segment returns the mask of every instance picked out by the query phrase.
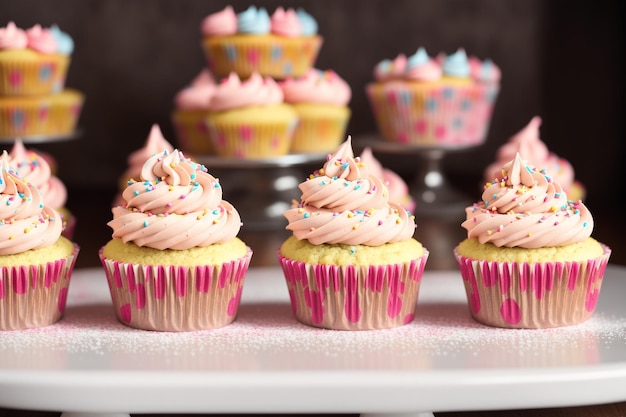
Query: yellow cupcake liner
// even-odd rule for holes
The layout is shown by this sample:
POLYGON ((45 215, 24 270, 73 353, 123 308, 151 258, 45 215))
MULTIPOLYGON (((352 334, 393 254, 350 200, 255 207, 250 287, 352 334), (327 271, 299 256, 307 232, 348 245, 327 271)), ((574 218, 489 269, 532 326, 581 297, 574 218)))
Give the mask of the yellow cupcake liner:
POLYGON ((70 62, 70 57, 65 55, 55 54, 41 54, 30 51, 30 54, 15 54, 15 59, 8 57, 4 59, 0 59, 0 96, 30 96, 52 94, 63 90, 68 69, 70 62))
POLYGON ((210 155, 214 153, 213 145, 210 137, 207 119, 209 112, 208 110, 195 110, 191 111, 177 110, 172 115, 172 121, 180 149, 187 154, 192 155, 210 155))
POLYGON ((75 129, 82 110, 84 99, 83 94, 76 91, 67 89, 60 93, 45 96, 23 97, 0 97, 0 137, 16 137, 27 138, 31 136, 50 135, 62 135, 72 133, 75 129))
POLYGON ((238 122, 222 121, 209 118, 208 122, 210 134, 215 152, 219 156, 223 157, 243 159, 266 158, 281 156, 288 154, 292 141, 297 119, 281 121, 257 121, 248 123, 244 122, 238 122))
POLYGON ((405 144, 456 147, 482 144, 487 136, 494 105, 499 91, 499 86, 486 84, 421 86, 417 83, 393 84, 377 84, 369 85, 366 90, 379 131, 385 141, 405 144))
POLYGON ((323 110, 316 112, 301 112, 297 110, 298 106, 295 106, 299 119, 293 135, 293 139, 290 150, 291 153, 329 153, 336 149, 345 138, 346 131, 351 112, 347 107, 329 106, 328 112, 323 110))
POLYGON ((64 313, 71 276, 79 250, 75 243, 72 254, 62 259, 38 265, 11 266, 0 266, 0 330, 19 330, 43 327, 50 325, 58 321, 64 313))
POLYGON ((209 69, 218 77, 226 77, 232 72, 237 73, 240 78, 247 78, 254 72, 274 78, 281 79, 293 76, 300 76, 305 74, 307 70, 313 67, 323 40, 321 36, 297 37, 286 37, 274 35, 233 35, 231 36, 207 37, 202 40, 202 47, 208 62, 209 69))

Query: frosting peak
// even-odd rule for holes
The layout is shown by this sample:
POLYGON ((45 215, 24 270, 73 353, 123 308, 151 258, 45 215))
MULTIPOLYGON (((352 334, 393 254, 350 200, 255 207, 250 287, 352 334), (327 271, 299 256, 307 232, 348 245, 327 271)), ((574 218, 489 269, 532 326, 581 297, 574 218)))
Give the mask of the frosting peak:
POLYGON ((204 18, 201 25, 201 32, 207 36, 223 36, 235 34, 237 31, 237 17, 231 5, 225 7, 222 11, 214 13, 204 18))
POLYGON ((351 98, 351 88, 342 78, 333 71, 322 71, 315 69, 310 69, 301 77, 293 78, 292 77, 278 83, 283 92, 285 102, 290 103, 322 103, 340 105, 347 105, 351 98))
POLYGON ((292 208, 284 213, 289 222, 287 229, 292 231, 295 237, 300 240, 305 239, 314 244, 338 243, 352 245, 362 244, 372 246, 376 246, 410 239, 414 233, 415 225, 413 216, 396 203, 389 203, 388 190, 380 178, 370 175, 366 165, 358 158, 354 158, 350 137, 328 159, 323 168, 315 172, 304 182, 299 185, 302 194, 300 202, 294 202, 292 208))
POLYGON ((23 49, 27 47, 28 42, 28 38, 25 31, 17 27, 14 22, 10 21, 5 28, 0 28, 0 50, 4 50, 23 49))
POLYGON ((218 180, 207 172, 204 166, 193 162, 177 150, 170 152, 164 151, 148 158, 141 171, 140 181, 129 181, 128 187, 121 193, 126 205, 113 207, 113 219, 108 224, 113 230, 113 238, 121 238, 125 243, 132 242, 139 246, 145 246, 161 250, 168 249, 181 250, 227 242, 235 237, 240 230, 241 222, 239 214, 231 204, 223 200, 221 186, 218 180))
POLYGON ((559 184, 550 177, 545 169, 539 170, 523 161, 518 153, 513 160, 507 163, 502 170, 502 177, 486 184, 482 196, 482 201, 466 209, 467 219, 461 224, 468 232, 468 238, 477 238, 480 243, 491 243, 497 246, 532 248, 562 246, 582 241, 591 235, 593 228, 593 218, 584 203, 568 201, 566 193, 559 184))
POLYGON ((271 32, 281 36, 292 37, 302 36, 302 26, 300 20, 293 9, 288 9, 285 11, 282 7, 278 7, 273 14, 271 18, 271 32))
POLYGON ((282 103, 284 96, 282 90, 272 78, 268 77, 262 77, 258 72, 254 72, 247 80, 241 81, 236 73, 232 73, 217 86, 210 103, 211 110, 216 111, 222 111, 240 107, 269 105, 282 103))

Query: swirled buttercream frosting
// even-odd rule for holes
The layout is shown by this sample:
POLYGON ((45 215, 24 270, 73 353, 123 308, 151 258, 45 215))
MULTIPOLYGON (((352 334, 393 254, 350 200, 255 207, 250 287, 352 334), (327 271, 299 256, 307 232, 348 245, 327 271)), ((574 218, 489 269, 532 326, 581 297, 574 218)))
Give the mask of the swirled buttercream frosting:
POLYGON ((282 90, 272 78, 268 77, 262 77, 258 72, 254 72, 247 80, 241 81, 237 74, 232 73, 217 86, 210 103, 210 109, 214 111, 224 111, 239 108, 253 106, 263 106, 283 103, 284 96, 282 90))
POLYGON ((466 209, 466 219, 461 226, 467 230, 468 238, 476 238, 481 243, 491 243, 499 247, 539 248, 561 246, 583 241, 591 235, 594 225, 592 216, 586 206, 581 202, 568 201, 566 194, 558 182, 554 181, 545 169, 538 169, 523 161, 519 154, 502 168, 502 177, 486 184, 483 192, 481 201, 466 209))
POLYGON ((174 150, 173 146, 165 139, 158 125, 153 123, 149 135, 144 144, 144 146, 134 151, 128 156, 127 161, 128 167, 122 176, 124 181, 135 181, 140 178, 141 171, 146 160, 154 155, 163 153, 164 151, 171 152, 174 150))
POLYGON ((0 28, 0 50, 17 50, 26 48, 28 44, 28 38, 25 31, 17 27, 14 22, 9 22, 6 27, 0 28))
POLYGON ((113 218, 108 224, 113 230, 112 238, 119 238, 125 243, 131 242, 140 247, 149 247, 161 250, 169 249, 182 250, 230 241, 238 234, 241 224, 239 213, 231 204, 222 199, 222 190, 218 179, 209 174, 204 166, 193 162, 177 150, 170 152, 165 151, 150 157, 143 166, 139 180, 130 182, 121 194, 125 204, 112 208, 113 218))
POLYGON ((237 34, 237 17, 232 6, 226 6, 223 10, 209 15, 203 19, 201 26, 201 32, 207 36, 223 36, 237 34))
POLYGON ((408 240, 412 237, 416 226, 412 215, 396 203, 390 203, 387 188, 381 179, 371 175, 365 163, 354 157, 350 137, 327 160, 323 167, 310 175, 308 179, 299 185, 302 195, 299 202, 294 202, 293 207, 284 213, 289 223, 286 228, 292 231, 294 236, 300 240, 306 239, 313 244, 339 244, 377 246, 390 243, 408 240))
POLYGON ((315 69, 310 69, 303 76, 295 78, 290 78, 278 83, 283 92, 285 102, 293 104, 298 103, 318 103, 340 105, 347 105, 351 98, 351 88, 347 83, 332 70, 322 71, 315 69))
POLYGON ((17 176, 36 187, 43 196, 46 205, 55 209, 61 208, 65 205, 67 198, 67 189, 61 180, 57 177, 52 175, 50 166, 46 160, 36 152, 32 150, 27 150, 20 139, 17 139, 9 155, 9 165, 15 172, 17 176))
POLYGON ((49 29, 43 29, 40 25, 36 25, 26 31, 28 42, 28 47, 38 52, 49 54, 57 52, 57 41, 55 37, 49 29))
POLYGON ((238 33, 247 34, 269 34, 271 27, 271 19, 266 9, 262 7, 257 9, 254 5, 237 15, 237 29, 238 33))
POLYGON ((270 33, 279 36, 289 37, 312 36, 316 35, 318 31, 317 21, 303 9, 299 8, 295 11, 290 8, 286 10, 282 7, 278 7, 270 17, 266 9, 251 6, 237 15, 231 6, 227 6, 223 10, 210 14, 203 19, 200 29, 203 36, 226 36, 240 34, 262 35, 270 33))
POLYGON ((0 255, 7 255, 21 253, 33 249, 37 249, 53 245, 59 238, 62 231, 62 221, 60 215, 52 208, 44 204, 44 198, 36 187, 18 176, 16 172, 10 167, 8 154, 4 151, 0 159, 0 255))
POLYGON ((178 92, 174 98, 174 102, 177 109, 193 111, 191 110, 206 110, 210 108, 210 102, 215 91, 216 87, 216 83, 210 72, 206 69, 204 69, 194 78, 190 84, 178 92))

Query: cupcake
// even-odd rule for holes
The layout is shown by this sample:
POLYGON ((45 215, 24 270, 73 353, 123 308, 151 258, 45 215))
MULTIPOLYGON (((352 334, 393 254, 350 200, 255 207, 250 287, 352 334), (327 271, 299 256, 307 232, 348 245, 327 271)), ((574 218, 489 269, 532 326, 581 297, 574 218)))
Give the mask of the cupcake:
POLYGON ((9 167, 13 169, 17 176, 36 187, 43 197, 45 205, 57 211, 63 227, 62 235, 68 239, 72 239, 76 223, 76 219, 66 206, 67 198, 67 190, 63 182, 56 176, 52 174, 51 168, 45 157, 33 150, 27 150, 20 139, 17 139, 14 144, 8 156, 9 167))
POLYGON ((39 96, 0 96, 0 137, 11 138, 20 137, 24 138, 41 136, 49 137, 72 134, 75 130, 82 110, 85 98, 81 92, 73 89, 65 89, 58 93, 39 96))
POLYGON ((350 137, 328 159, 324 166, 298 186, 302 192, 301 200, 285 213, 288 223, 287 229, 294 233, 279 248, 278 257, 285 276, 293 312, 297 320, 309 326, 340 330, 367 330, 397 327, 411 322, 414 317, 419 288, 428 252, 413 236, 416 227, 414 217, 400 206, 388 201, 388 191, 382 180, 369 174, 367 165, 353 156, 350 137))
POLYGON ((371 175, 382 179, 388 190, 390 202, 398 204, 406 210, 410 212, 414 212, 416 204, 409 192, 409 189, 405 181, 395 172, 387 168, 384 168, 380 162, 373 155, 371 148, 366 147, 360 155, 360 159, 368 168, 371 175))
POLYGON ((288 154, 291 144, 294 130, 298 120, 297 115, 291 106, 284 103, 284 97, 281 89, 273 79, 261 76, 257 73, 253 73, 249 79, 241 81, 236 74, 232 73, 229 77, 222 80, 216 89, 211 100, 211 111, 207 119, 210 136, 213 142, 215 153, 219 156, 243 159, 276 157, 288 154))
POLYGON ((417 52, 408 58, 401 54, 393 60, 384 60, 377 64, 374 71, 375 81, 368 84, 366 90, 379 131, 385 141, 422 146, 453 147, 472 146, 482 144, 486 138, 495 101, 499 91, 500 69, 490 60, 481 61, 475 57, 468 58, 463 48, 448 56, 442 55, 437 59, 432 59, 422 47, 417 52))
POLYGON ((351 112, 348 106, 351 96, 351 87, 332 70, 324 71, 312 69, 301 77, 290 78, 279 83, 284 95, 285 102, 291 105, 296 112, 299 120, 294 132, 290 153, 322 153, 327 154, 337 148, 343 140, 351 112))
POLYGON ((99 252, 108 282, 114 310, 120 322, 132 328, 161 331, 189 331, 219 328, 230 324, 236 316, 246 273, 253 252, 237 237, 241 224, 240 216, 235 208, 222 198, 222 191, 219 181, 207 172, 206 168, 189 160, 178 150, 153 155, 147 159, 137 181, 130 181, 122 194, 125 204, 112 208, 113 218, 108 224, 113 231, 112 238, 99 252))
POLYGON ((17 96, 44 95, 59 92, 63 89, 73 47, 73 42, 69 36, 57 27, 49 28, 42 28, 39 24, 25 30, 18 27, 11 21, 6 27, 0 28, 0 96, 17 96))
POLYGON ((539 130, 542 121, 539 116, 535 116, 531 120, 523 129, 513 136, 497 150, 496 160, 485 169, 484 174, 484 178, 485 182, 489 182, 501 176, 502 167, 516 156, 514 155, 519 152, 523 159, 533 166, 546 168, 552 177, 554 181, 558 182, 567 194, 570 200, 576 201, 584 199, 585 193, 585 189, 581 182, 575 180, 574 170, 572 166, 566 159, 562 158, 550 151, 544 142, 540 139, 539 130))
POLYGON ((611 252, 609 248, 592 238, 593 218, 584 203, 570 201, 559 183, 553 180, 545 169, 539 170, 523 161, 518 153, 515 158, 504 166, 500 178, 485 185, 481 201, 466 209, 467 219, 461 224, 467 231, 467 238, 455 248, 455 255, 462 274, 471 314, 477 321, 492 326, 508 328, 548 328, 579 324, 590 318, 595 309, 601 287, 604 272, 611 252))
POLYGON ((281 79, 291 76, 300 76, 313 66, 322 43, 322 37, 317 34, 317 23, 313 17, 303 10, 284 9, 280 7, 270 16, 265 8, 257 8, 252 6, 237 15, 230 5, 225 8, 204 18, 201 25, 202 45, 210 69, 217 77, 225 77, 234 71, 240 78, 247 78, 256 72, 264 76, 281 79))
POLYGON ((174 101, 175 105, 175 109, 172 114, 172 121, 177 137, 180 148, 187 154, 209 155, 213 153, 213 148, 211 140, 208 133, 207 118, 209 114, 211 98, 216 88, 216 83, 212 75, 208 70, 204 69, 194 78, 190 85, 179 91, 176 95, 174 101))
POLYGON ((79 251, 79 247, 61 235, 62 225, 59 214, 55 210, 44 204, 44 198, 37 188, 18 176, 14 170, 9 167, 9 157, 5 150, 0 158, 0 221, 2 225, 0 231, 0 330, 17 330, 47 326, 58 321, 64 313, 71 274, 79 251))

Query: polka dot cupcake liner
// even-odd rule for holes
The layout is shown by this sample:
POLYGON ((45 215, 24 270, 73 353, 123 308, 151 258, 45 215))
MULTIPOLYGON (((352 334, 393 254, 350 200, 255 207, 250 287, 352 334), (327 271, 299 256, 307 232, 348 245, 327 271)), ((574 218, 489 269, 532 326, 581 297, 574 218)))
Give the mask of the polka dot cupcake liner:
POLYGON ((604 273, 612 250, 603 245, 604 253, 601 257, 581 262, 551 262, 531 264, 527 263, 478 261, 460 255, 455 251, 455 256, 461 272, 471 315, 477 321, 490 326, 505 328, 524 328, 535 329, 561 327, 579 324, 589 319, 595 310, 602 283, 604 273))
POLYGON ((0 267, 0 330, 21 330, 48 326, 60 320, 65 310, 69 284, 79 250, 79 246, 75 245, 73 253, 65 258, 39 265, 29 265, 10 267, 0 267))
POLYGON ((19 137, 26 138, 30 136, 45 135, 59 135, 72 133, 75 129, 83 107, 84 97, 82 93, 68 89, 60 93, 38 97, 0 97, 0 137, 19 137))
POLYGON ((377 85, 369 85, 366 90, 378 128, 384 140, 396 143, 433 146, 432 145, 453 147, 482 144, 487 136, 494 105, 500 88, 495 85, 476 84, 468 86, 449 86, 441 85, 429 87, 414 83, 399 83, 393 86, 377 85))
POLYGON ((180 149, 189 155, 210 155, 214 153, 213 145, 210 137, 207 117, 209 113, 207 110, 187 111, 177 110, 172 115, 172 121, 180 149))
POLYGON ((213 142, 213 148, 217 156, 242 159, 263 158, 268 158, 285 155, 289 152, 293 138, 293 133, 298 119, 279 121, 266 120, 268 121, 234 122, 214 120, 209 118, 208 123, 210 135, 213 142))
POLYGON ((373 330, 398 327, 410 323, 414 318, 421 281, 428 256, 427 250, 422 257, 402 264, 362 266, 343 266, 316 264, 308 264, 279 255, 279 261, 285 277, 293 313, 298 321, 309 326, 340 330, 373 330))
POLYGON ((211 72, 219 77, 227 77, 231 72, 235 72, 240 78, 247 78, 254 72, 277 79, 304 75, 307 70, 313 67, 323 40, 321 36, 301 37, 283 37, 285 36, 269 35, 241 35, 206 37, 201 43, 211 72))
POLYGON ((293 105, 294 108, 298 114, 299 120, 294 132, 292 143, 290 149, 290 153, 329 153, 336 149, 345 138, 345 134, 351 113, 348 107, 339 106, 317 105, 315 111, 306 111, 311 110, 310 106, 304 110, 300 110, 298 105, 293 105))
POLYGON ((14 57, 10 57, 0 60, 0 96, 26 96, 45 95, 59 92, 63 89, 70 62, 70 57, 58 54, 39 54, 32 51, 17 51, 14 57), (22 52, 26 52, 26 54, 17 54, 22 52))
POLYGON ((105 258, 100 248, 99 255, 105 271, 114 310, 118 320, 126 326, 146 330, 176 332, 206 330, 224 327, 235 320, 239 306, 246 273, 252 256, 252 250, 248 249, 247 256, 219 265, 204 265, 195 267, 133 264, 120 262, 105 258))

